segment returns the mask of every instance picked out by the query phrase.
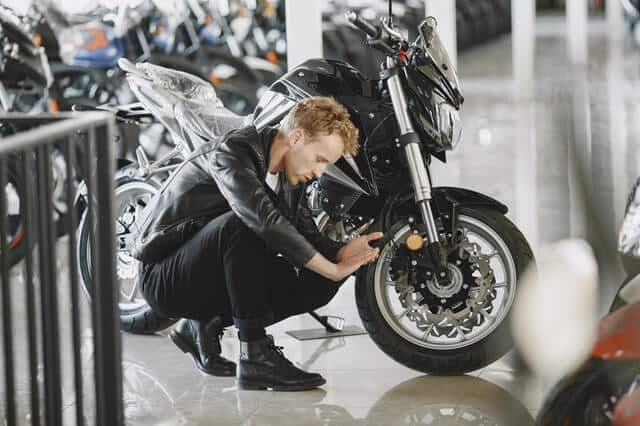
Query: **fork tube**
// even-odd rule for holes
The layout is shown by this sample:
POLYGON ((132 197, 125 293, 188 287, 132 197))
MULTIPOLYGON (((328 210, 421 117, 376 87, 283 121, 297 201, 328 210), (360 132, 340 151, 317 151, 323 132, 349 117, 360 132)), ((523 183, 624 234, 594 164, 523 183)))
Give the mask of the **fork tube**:
POLYGON ((427 236, 430 243, 439 243, 439 238, 437 228, 430 203, 431 197, 431 183, 427 167, 423 157, 419 139, 413 127, 409 113, 405 94, 399 74, 397 71, 387 80, 387 84, 394 110, 398 123, 404 147, 404 151, 408 164, 414 190, 415 198, 420 210, 423 221, 427 228, 427 236))

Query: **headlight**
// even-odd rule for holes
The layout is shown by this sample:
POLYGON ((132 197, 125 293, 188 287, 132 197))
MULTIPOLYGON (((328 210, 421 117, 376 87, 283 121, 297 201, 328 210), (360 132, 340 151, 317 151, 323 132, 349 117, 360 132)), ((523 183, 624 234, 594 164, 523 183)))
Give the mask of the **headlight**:
POLYGON ((460 141, 462 132, 462 123, 459 112, 457 109, 445 100, 436 95, 434 95, 436 99, 436 105, 438 113, 438 127, 440 131, 443 146, 448 150, 454 150, 460 141))

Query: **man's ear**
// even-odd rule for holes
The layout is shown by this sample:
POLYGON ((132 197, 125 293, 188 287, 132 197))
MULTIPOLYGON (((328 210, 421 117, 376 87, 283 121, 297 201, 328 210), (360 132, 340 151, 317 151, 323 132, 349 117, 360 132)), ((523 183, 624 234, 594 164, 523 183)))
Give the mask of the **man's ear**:
POLYGON ((297 129, 294 129, 289 132, 288 141, 290 146, 292 146, 303 140, 304 136, 304 130, 300 128, 295 128, 297 129))

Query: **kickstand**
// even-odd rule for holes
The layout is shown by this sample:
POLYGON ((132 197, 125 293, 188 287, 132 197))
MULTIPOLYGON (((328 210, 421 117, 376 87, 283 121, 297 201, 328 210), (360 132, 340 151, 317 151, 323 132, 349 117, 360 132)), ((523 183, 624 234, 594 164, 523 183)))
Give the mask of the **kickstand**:
POLYGON ((326 331, 329 333, 337 333, 342 331, 344 327, 344 322, 345 322, 344 318, 336 316, 332 316, 320 315, 314 311, 310 311, 309 314, 317 321, 324 326, 326 331), (334 322, 333 326, 328 320, 332 320, 334 322))
POLYGON ((286 333, 298 340, 308 340, 330 338, 350 336, 366 334, 365 330, 360 327, 352 325, 345 326, 345 320, 343 317, 328 315, 320 315, 313 311, 307 313, 323 326, 323 328, 292 331, 286 331, 286 333))

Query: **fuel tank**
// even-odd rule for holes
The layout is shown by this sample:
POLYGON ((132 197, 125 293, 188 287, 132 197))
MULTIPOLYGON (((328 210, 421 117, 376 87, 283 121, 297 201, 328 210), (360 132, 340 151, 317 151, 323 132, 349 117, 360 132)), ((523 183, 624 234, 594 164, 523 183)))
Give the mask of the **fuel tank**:
MULTIPOLYGON (((348 109, 352 120, 360 132, 360 152, 354 159, 357 167, 350 167, 345 164, 349 159, 342 158, 335 166, 359 186, 363 194, 374 196, 379 194, 377 174, 381 170, 393 171, 394 167, 392 160, 395 146, 394 138, 398 135, 397 125, 390 98, 384 93, 381 81, 368 79, 357 69, 345 62, 327 59, 312 59, 304 62, 275 81, 261 98, 254 112, 254 124, 258 129, 267 126, 276 126, 293 106, 302 99, 314 96, 326 96, 334 98, 348 109)), ((336 178, 335 168, 328 172, 329 178, 336 178)), ((353 185, 341 181, 347 188, 353 185)))

